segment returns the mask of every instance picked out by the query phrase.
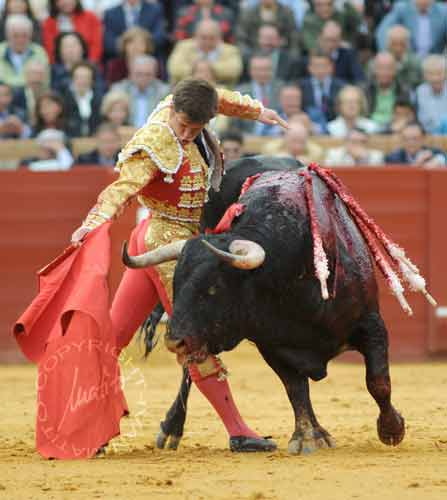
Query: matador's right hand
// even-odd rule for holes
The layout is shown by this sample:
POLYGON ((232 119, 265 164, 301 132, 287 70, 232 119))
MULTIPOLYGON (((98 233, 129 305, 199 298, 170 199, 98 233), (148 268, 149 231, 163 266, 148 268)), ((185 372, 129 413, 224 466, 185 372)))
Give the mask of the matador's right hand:
POLYGON ((80 246, 85 237, 91 230, 92 229, 85 226, 82 226, 77 229, 74 232, 71 237, 71 242, 73 245, 80 246))

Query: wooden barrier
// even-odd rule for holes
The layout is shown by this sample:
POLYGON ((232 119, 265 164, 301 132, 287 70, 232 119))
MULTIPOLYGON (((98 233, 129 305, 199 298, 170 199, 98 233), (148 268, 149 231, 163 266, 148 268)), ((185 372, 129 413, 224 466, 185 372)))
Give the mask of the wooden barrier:
MULTIPOLYGON (((0 142, 0 169, 14 168, 20 160, 35 156, 37 152, 38 148, 34 140, 31 139, 27 140, 4 140, 0 142)), ((386 154, 399 147, 399 137, 395 135, 374 135, 369 138, 369 147, 383 151, 386 154)), ((255 136, 246 136, 244 147, 245 152, 255 154, 264 153, 265 143, 278 139, 255 136)), ((90 151, 95 148, 95 138, 78 138, 71 141, 72 151, 75 156, 90 151)), ((313 136, 312 141, 326 149, 343 145, 345 140, 328 136, 313 136)), ((427 136, 426 144, 447 151, 447 136, 427 136)), ((121 131, 122 146, 128 141, 134 130, 128 127, 121 131)))
MULTIPOLYGON (((447 211, 447 170, 429 170, 388 167, 384 168, 337 169, 337 173, 347 184, 367 212, 376 219, 391 238, 403 246, 415 264, 419 266, 428 283, 428 287, 438 301, 438 309, 432 309, 420 295, 409 294, 408 299, 414 311, 414 317, 408 318, 380 280, 382 309, 389 329, 391 354, 394 359, 422 359, 434 354, 447 353, 447 286, 445 257, 447 248, 447 235, 444 228, 447 211)), ((11 333, 11 326, 36 294, 36 271, 56 256, 68 245, 70 236, 94 203, 100 190, 117 175, 107 169, 85 167, 62 173, 0 172, 2 195, 0 202, 1 239, 0 252, 0 273, 2 286, 0 294, 0 361, 16 361, 22 359, 11 333)), ((127 238, 135 220, 135 207, 130 207, 122 217, 113 224, 112 236, 114 257, 110 281, 112 292, 116 287, 123 269, 119 259, 119 250, 122 241, 127 238)))

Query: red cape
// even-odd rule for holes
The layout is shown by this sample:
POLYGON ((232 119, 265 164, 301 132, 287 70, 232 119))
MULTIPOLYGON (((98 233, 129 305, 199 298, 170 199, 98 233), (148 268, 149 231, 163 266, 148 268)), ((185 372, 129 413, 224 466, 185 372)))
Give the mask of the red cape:
POLYGON ((110 266, 110 222, 92 231, 80 247, 70 246, 58 257, 38 273, 39 293, 14 326, 14 334, 20 347, 27 358, 38 364, 36 436, 36 448, 42 456, 62 459, 85 458, 93 456, 99 448, 120 433, 119 423, 122 416, 129 412, 120 384, 118 356, 109 313, 109 292, 107 278, 110 266))

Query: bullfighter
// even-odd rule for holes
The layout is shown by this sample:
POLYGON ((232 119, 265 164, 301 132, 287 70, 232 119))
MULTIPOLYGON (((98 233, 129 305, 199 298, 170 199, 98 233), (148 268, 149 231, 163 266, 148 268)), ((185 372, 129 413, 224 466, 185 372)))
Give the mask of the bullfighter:
MULTIPOLYGON (((72 243, 80 245, 88 233, 105 222, 115 219, 132 198, 137 197, 140 204, 150 209, 150 215, 132 231, 128 250, 134 254, 156 249, 170 243, 190 238, 199 233, 199 224, 210 184, 217 191, 223 173, 222 158, 217 141, 205 126, 217 113, 245 119, 257 120, 265 124, 287 126, 274 110, 266 108, 258 101, 234 91, 216 89, 203 80, 185 79, 178 84, 171 95, 162 101, 150 116, 145 126, 139 129, 119 154, 117 166, 119 178, 100 193, 96 204, 90 211, 80 227, 72 234, 72 243)), ((126 269, 113 301, 110 313, 118 351, 128 345, 138 327, 160 300, 168 314, 172 313, 174 260, 146 269, 126 269)), ((225 369, 217 357, 209 355, 204 361, 191 363, 188 368, 191 378, 220 416, 230 437, 230 450, 235 451, 270 451, 276 448, 274 441, 261 437, 247 426, 237 410, 225 375, 225 369)))

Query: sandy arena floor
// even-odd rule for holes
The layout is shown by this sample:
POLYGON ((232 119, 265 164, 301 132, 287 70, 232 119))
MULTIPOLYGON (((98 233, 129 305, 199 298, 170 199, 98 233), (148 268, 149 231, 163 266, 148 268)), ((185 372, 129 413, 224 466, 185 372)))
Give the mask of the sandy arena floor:
POLYGON ((406 419, 407 435, 400 447, 390 449, 379 442, 375 432, 377 408, 364 387, 364 365, 331 364, 328 378, 311 386, 314 408, 321 422, 337 441, 337 448, 302 457, 287 455, 287 443, 293 429, 292 411, 282 386, 270 368, 263 362, 253 346, 245 344, 223 358, 231 372, 230 382, 242 413, 250 424, 263 435, 271 433, 281 449, 271 454, 233 454, 228 450, 227 439, 223 426, 198 391, 193 389, 185 436, 177 452, 156 450, 154 440, 160 421, 175 395, 179 379, 179 369, 170 355, 159 349, 147 363, 140 363, 140 353, 134 348, 127 353, 124 366, 125 390, 133 416, 123 421, 122 434, 103 458, 86 461, 45 461, 34 451, 35 366, 0 366, 0 396, 2 404, 0 443, 0 498, 11 499, 178 499, 341 499, 400 499, 420 499, 441 500, 447 497, 447 364, 392 365, 393 401, 406 419))

